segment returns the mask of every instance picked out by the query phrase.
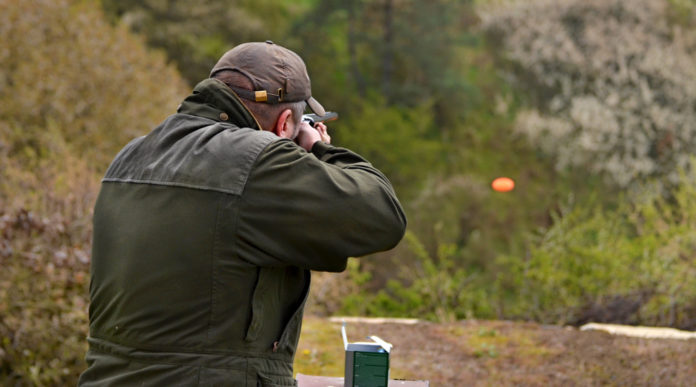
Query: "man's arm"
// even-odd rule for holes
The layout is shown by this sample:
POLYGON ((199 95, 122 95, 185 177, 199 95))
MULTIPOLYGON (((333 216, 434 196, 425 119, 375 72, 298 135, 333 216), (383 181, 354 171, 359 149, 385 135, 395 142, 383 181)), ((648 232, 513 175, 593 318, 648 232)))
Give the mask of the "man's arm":
POLYGON ((260 155, 250 176, 241 199, 238 223, 238 246, 240 257, 260 266, 294 265, 314 270, 341 271, 345 268, 347 258, 390 249, 400 241, 405 231, 406 217, 390 183, 384 175, 359 155, 346 149, 334 147, 320 141, 313 141, 310 154, 290 141, 281 140, 273 143, 260 155))

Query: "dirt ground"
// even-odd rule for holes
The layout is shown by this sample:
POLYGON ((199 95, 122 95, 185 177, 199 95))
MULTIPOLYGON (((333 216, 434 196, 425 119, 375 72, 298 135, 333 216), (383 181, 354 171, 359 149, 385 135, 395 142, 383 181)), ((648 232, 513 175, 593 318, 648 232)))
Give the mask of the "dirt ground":
MULTIPOLYGON (((395 345, 391 355, 391 377, 396 379, 429 380, 432 386, 696 386, 696 340, 646 339, 617 336, 598 331, 580 331, 571 327, 545 326, 533 323, 498 321, 469 321, 441 324, 423 322, 413 325, 352 323, 348 324, 348 334, 350 342, 363 341, 369 335, 376 335, 395 345)), ((340 324, 319 317, 306 317, 295 364, 295 371, 309 375, 343 376, 343 348, 340 332, 340 324)))

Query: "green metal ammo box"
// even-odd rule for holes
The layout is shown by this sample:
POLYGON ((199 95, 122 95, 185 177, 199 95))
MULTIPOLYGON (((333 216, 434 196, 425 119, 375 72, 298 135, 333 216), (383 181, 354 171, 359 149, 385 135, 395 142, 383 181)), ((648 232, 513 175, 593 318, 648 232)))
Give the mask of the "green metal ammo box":
POLYGON ((368 337, 374 342, 366 342, 348 343, 344 324, 342 329, 345 351, 345 364, 344 387, 387 387, 389 378, 389 356, 392 345, 375 336, 368 337))

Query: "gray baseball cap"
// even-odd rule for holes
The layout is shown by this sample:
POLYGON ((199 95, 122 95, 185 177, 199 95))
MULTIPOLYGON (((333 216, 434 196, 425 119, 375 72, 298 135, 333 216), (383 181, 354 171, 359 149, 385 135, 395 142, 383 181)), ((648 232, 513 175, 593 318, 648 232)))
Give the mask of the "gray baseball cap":
POLYGON ((290 102, 305 101, 311 110, 319 116, 324 116, 326 112, 322 105, 311 96, 311 83, 303 60, 294 52, 268 40, 264 42, 254 42, 241 44, 226 52, 212 69, 210 74, 212 78, 218 71, 227 70, 239 72, 248 78, 254 87, 253 91, 240 88, 231 88, 242 98, 253 101, 273 104, 283 102, 290 102))

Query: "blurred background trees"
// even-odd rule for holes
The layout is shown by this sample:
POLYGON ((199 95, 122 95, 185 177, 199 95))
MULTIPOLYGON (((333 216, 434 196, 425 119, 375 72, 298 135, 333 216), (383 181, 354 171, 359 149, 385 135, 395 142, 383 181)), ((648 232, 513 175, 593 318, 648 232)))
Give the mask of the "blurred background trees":
POLYGON ((500 40, 503 55, 517 64, 519 83, 533 91, 535 99, 519 113, 516 128, 529 137, 530 141, 555 157, 557 168, 580 167, 604 175, 614 184, 624 187, 646 178, 658 178, 676 182, 679 170, 689 167, 691 154, 696 147, 696 69, 694 62, 696 51, 696 35, 690 22, 675 23, 670 16, 687 4, 652 0, 626 1, 598 1, 526 2, 499 8, 489 13, 484 27, 490 35, 500 40))
POLYGON ((315 97, 341 117, 331 125, 334 142, 363 154, 391 178, 409 214, 409 230, 403 242, 392 251, 350 262, 348 270, 340 275, 316 273, 309 313, 410 316, 439 321, 467 318, 531 319, 548 323, 581 323, 589 320, 696 327, 696 295, 693 284, 696 177, 691 156, 696 146, 695 21, 694 0, 585 1, 319 0, 244 0, 228 1, 0 0, 0 265, 0 384, 71 384, 84 367, 91 212, 101 175, 116 152, 134 136, 142 135, 173 111, 194 84, 205 78, 220 55, 240 42, 270 39, 299 53, 308 65, 315 97), (489 184, 498 175, 514 178, 518 187, 507 195, 491 191, 489 184))
POLYGON ((194 84, 207 76, 210 70, 224 51, 238 44, 248 41, 260 41, 284 35, 290 23, 313 2, 307 0, 288 2, 273 0, 235 0, 231 1, 207 0, 193 2, 182 0, 102 0, 103 9, 111 21, 122 24, 145 37, 150 46, 164 50, 190 84, 194 84))

